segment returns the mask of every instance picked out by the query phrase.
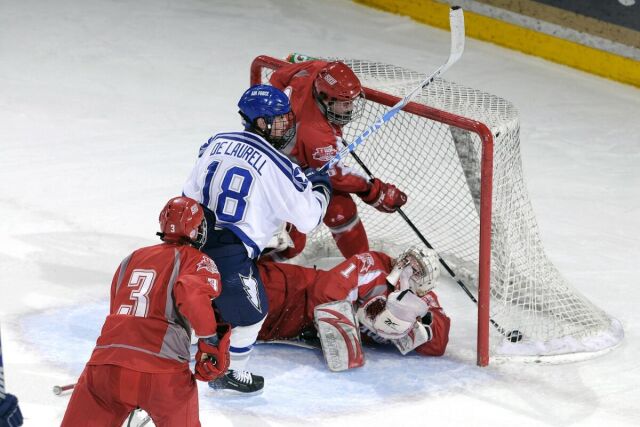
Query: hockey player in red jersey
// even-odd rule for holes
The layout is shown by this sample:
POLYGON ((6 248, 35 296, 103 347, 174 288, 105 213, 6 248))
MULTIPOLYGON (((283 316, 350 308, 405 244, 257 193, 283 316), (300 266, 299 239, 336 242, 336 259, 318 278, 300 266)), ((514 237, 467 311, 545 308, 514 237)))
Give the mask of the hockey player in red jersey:
POLYGON ((111 285, 110 312, 106 319, 92 355, 77 383, 63 419, 62 426, 120 426, 130 412, 139 407, 147 412, 157 426, 200 426, 197 387, 195 380, 210 381, 224 374, 228 367, 230 327, 226 324, 216 323, 212 302, 220 293, 221 279, 214 262, 193 246, 199 246, 204 228, 204 209, 194 200, 183 196, 170 199, 160 214, 162 244, 138 249, 124 259, 115 273, 111 285), (191 327, 199 338, 194 377, 189 368, 191 327))
MULTIPOLYGON (((350 68, 343 63, 314 60, 285 66, 275 71, 270 80, 271 84, 288 94, 298 123, 295 143, 281 149, 285 154, 295 157, 302 168, 319 168, 335 155, 342 146, 342 127, 361 114, 364 101, 362 88, 359 80, 350 68)), ((346 258, 369 249, 367 236, 363 225, 358 216, 357 208, 351 194, 355 194, 368 204, 383 212, 393 212, 406 203, 407 196, 395 186, 375 178, 371 180, 339 162, 334 169, 330 171, 333 194, 323 222, 328 226, 341 253, 346 258)))
POLYGON ((302 332, 314 327, 314 310, 318 305, 329 302, 345 300, 352 303, 357 311, 363 342, 383 344, 391 343, 391 339, 403 337, 410 333, 416 322, 421 322, 427 335, 424 342, 413 349, 419 354, 427 356, 439 356, 444 354, 448 341, 450 319, 444 312, 433 289, 440 272, 437 256, 433 250, 422 248, 411 248, 394 260, 384 253, 372 251, 354 255, 328 271, 288 264, 268 261, 259 263, 260 274, 265 285, 269 302, 269 313, 258 336, 260 340, 297 339, 302 332), (417 311, 408 306, 412 313, 405 322, 388 312, 388 303, 402 311, 408 298, 402 298, 402 292, 410 292, 413 299, 420 298, 425 306, 417 311), (395 327, 392 331, 384 324, 392 319, 395 327))

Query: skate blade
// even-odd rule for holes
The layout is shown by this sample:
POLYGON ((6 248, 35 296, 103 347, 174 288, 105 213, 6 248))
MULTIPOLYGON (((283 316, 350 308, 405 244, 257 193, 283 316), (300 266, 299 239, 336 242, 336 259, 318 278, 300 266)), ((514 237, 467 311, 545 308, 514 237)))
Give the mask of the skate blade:
POLYGON ((209 390, 208 393, 218 398, 243 398, 248 397, 257 396, 263 393, 264 389, 262 389, 252 392, 242 392, 234 390, 228 389, 219 389, 213 388, 209 386, 209 390))

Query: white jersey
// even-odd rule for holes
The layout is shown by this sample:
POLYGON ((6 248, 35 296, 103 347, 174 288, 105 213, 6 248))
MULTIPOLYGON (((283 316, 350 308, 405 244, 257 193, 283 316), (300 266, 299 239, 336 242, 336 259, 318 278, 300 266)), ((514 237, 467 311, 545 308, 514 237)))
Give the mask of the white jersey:
POLYGON ((257 257, 284 222, 293 223, 302 233, 308 233, 321 223, 329 201, 322 192, 312 190, 312 186, 299 166, 280 153, 260 136, 249 132, 218 133, 201 147, 198 159, 190 176, 183 187, 183 194, 198 201, 215 213, 217 222, 216 227, 229 229, 243 242, 250 258, 257 257))

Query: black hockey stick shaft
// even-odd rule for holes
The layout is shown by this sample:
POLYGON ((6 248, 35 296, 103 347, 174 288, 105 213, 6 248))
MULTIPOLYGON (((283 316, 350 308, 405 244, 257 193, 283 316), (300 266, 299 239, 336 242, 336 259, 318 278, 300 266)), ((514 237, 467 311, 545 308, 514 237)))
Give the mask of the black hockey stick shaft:
MULTIPOLYGON (((457 277, 455 273, 444 260, 436 250, 436 252, 440 263, 473 302, 477 305, 478 303, 477 299, 470 291, 466 285, 457 277)), ((402 210, 400 207, 396 210, 421 241, 430 249, 435 250, 429 242, 415 225, 402 210)), ((369 177, 372 182, 374 178, 373 174, 356 153, 352 151, 351 154, 356 161, 369 177)), ((512 336, 510 332, 509 333, 494 320, 490 317, 489 319, 492 325, 504 336, 511 339, 512 336)))

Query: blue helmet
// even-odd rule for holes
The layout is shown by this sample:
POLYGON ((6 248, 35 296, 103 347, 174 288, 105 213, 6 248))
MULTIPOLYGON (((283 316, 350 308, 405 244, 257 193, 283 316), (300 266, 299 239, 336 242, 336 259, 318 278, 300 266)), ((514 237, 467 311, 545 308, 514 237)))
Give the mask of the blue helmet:
POLYGON ((251 87, 243 94, 238 103, 239 112, 242 117, 244 122, 245 130, 260 134, 278 149, 282 149, 292 140, 295 135, 295 119, 291 107, 289 99, 285 93, 275 87, 268 85, 256 85, 251 87), (279 116, 285 116, 285 120, 274 127, 274 119, 279 116), (262 129, 256 121, 261 118, 264 120, 265 124, 262 129))

